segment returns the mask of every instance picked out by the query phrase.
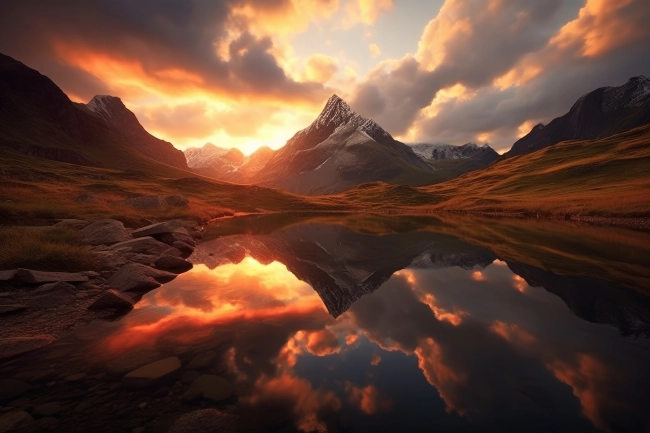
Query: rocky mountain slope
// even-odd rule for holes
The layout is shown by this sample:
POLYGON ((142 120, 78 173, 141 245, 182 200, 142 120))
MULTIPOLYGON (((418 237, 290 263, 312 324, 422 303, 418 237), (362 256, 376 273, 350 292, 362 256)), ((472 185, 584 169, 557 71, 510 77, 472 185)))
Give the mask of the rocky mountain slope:
POLYGON ((471 171, 485 167, 497 160, 499 156, 498 153, 487 144, 479 146, 475 143, 471 142, 460 146, 456 146, 447 144, 414 143, 408 145, 413 149, 415 153, 437 171, 440 178, 450 179, 456 177, 471 171))
POLYGON ((278 150, 268 162, 251 180, 256 183, 286 189, 292 192, 304 194, 319 194, 336 192, 364 182, 380 180, 403 184, 425 183, 433 178, 433 169, 416 155, 411 148, 397 141, 372 120, 363 118, 351 109, 349 105, 335 94, 327 102, 321 113, 311 125, 295 134, 284 147, 278 150))
POLYGON ((650 79, 643 76, 638 76, 632 78, 622 85, 617 87, 603 87, 595 90, 579 98, 568 113, 551 121, 548 125, 538 124, 525 136, 516 142, 506 156, 514 156, 529 153, 566 140, 581 140, 602 138, 640 126, 650 123, 650 79))
POLYGON ((50 79, 10 57, 0 54, 0 146, 25 154, 65 162, 90 166, 142 169, 155 162, 163 163, 176 168, 187 169, 184 155, 170 143, 158 139, 149 134, 139 123, 135 115, 124 106, 119 98, 98 95, 86 105, 72 102, 50 79))
POLYGON ((184 151, 188 165, 192 170, 200 174, 217 179, 240 183, 248 183, 251 176, 258 172, 272 156, 274 152, 272 149, 266 146, 262 146, 249 156, 245 156, 239 149, 233 148, 228 149, 217 146, 211 143, 209 143, 199 148, 189 148, 184 151))

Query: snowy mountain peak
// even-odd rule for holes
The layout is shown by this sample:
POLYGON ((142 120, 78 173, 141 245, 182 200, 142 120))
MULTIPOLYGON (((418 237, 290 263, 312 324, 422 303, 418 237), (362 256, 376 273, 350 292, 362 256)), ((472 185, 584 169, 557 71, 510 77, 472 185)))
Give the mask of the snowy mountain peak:
POLYGON ((418 156, 425 160, 430 160, 438 161, 445 160, 466 159, 489 155, 493 156, 497 154, 487 143, 482 146, 478 146, 475 142, 471 142, 458 146, 447 144, 414 143, 409 145, 418 156))
POLYGON ((119 97, 112 96, 108 95, 97 95, 85 106, 95 113, 105 116, 112 117, 116 108, 118 109, 125 108, 124 104, 119 97))

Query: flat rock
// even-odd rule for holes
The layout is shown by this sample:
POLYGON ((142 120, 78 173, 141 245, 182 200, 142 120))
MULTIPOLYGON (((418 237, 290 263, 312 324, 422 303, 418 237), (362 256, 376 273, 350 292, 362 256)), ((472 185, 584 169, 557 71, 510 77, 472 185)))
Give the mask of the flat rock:
POLYGON ((76 298, 76 287, 66 282, 56 282, 42 285, 34 291, 29 301, 29 306, 33 308, 40 309, 56 308, 73 303, 76 298))
POLYGON ((127 253, 123 255, 128 259, 129 262, 133 263, 137 263, 149 266, 152 266, 159 256, 155 255, 144 254, 134 253, 127 253))
POLYGON ((181 241, 176 241, 171 245, 175 248, 179 250, 186 256, 187 256, 191 255, 194 251, 194 247, 193 246, 181 241))
POLYGON ((180 360, 176 357, 170 357, 146 365, 130 372, 124 376, 124 380, 125 384, 137 386, 148 386, 176 371, 181 367, 180 360))
POLYGON ((4 305, 0 305, 0 315, 11 314, 21 312, 28 308, 27 307, 27 306, 20 304, 2 304, 4 305))
POLYGON ((181 228, 172 232, 159 234, 157 236, 160 241, 166 244, 173 246, 174 242, 183 242, 189 245, 193 246, 197 243, 192 236, 188 232, 185 228, 181 228))
POLYGON ((180 273, 192 269, 193 264, 186 260, 179 257, 164 255, 156 259, 154 263, 153 263, 156 268, 180 273))
POLYGON ((131 310, 134 304, 131 298, 113 289, 110 289, 105 292, 92 304, 87 308, 92 310, 107 309, 114 309, 119 312, 125 312, 131 310))
POLYGON ((51 343, 55 339, 49 335, 39 335, 41 336, 23 337, 16 337, 0 338, 0 360, 12 358, 41 348, 51 343))
POLYGON ((185 226, 184 225, 183 221, 177 219, 153 224, 137 229, 132 232, 132 237, 137 238, 147 236, 151 236, 159 234, 172 232, 185 226))
POLYGON ((0 382, 0 400, 12 400, 18 397, 28 390, 32 389, 32 386, 25 382, 21 380, 15 379, 2 379, 0 382))
POLYGON ((111 373, 123 375, 126 373, 153 362, 161 357, 160 352, 148 347, 141 347, 127 352, 112 360, 107 363, 106 367, 111 373))
POLYGON ((52 226, 59 228, 66 228, 76 230, 81 230, 89 225, 90 223, 89 221, 76 219, 63 219, 52 226))
POLYGON ((80 231, 88 244, 95 245, 108 245, 113 244, 131 239, 131 235, 120 221, 109 219, 105 219, 94 222, 85 227, 80 231))
POLYGON ((219 376, 213 375, 202 375, 193 381, 190 387, 183 395, 183 400, 190 401, 200 397, 208 399, 217 402, 223 401, 231 396, 233 392, 233 387, 231 383, 219 376))
POLYGON ((15 270, 0 270, 0 281, 7 281, 13 279, 17 271, 17 270, 13 269, 15 270))
POLYGON ((107 280, 105 284, 107 287, 115 289, 122 292, 128 291, 137 292, 146 292, 154 289, 160 286, 161 284, 149 275, 148 269, 151 269, 155 271, 155 269, 139 264, 127 264, 121 268, 107 280))
POLYGON ((84 282, 90 279, 86 276, 78 273, 58 272, 51 272, 22 269, 17 270, 14 276, 14 280, 29 284, 40 284, 54 282, 84 282))
POLYGON ((224 413, 215 409, 201 409, 186 414, 180 417, 172 426, 168 433, 207 433, 211 432, 228 433, 233 433, 237 431, 238 420, 235 416, 224 413))
POLYGON ((122 251, 128 252, 155 255, 160 255, 165 254, 174 247, 172 247, 149 236, 145 236, 117 243, 111 246, 109 250, 120 250, 125 249, 122 251))
POLYGON ((0 416, 0 433, 6 433, 18 430, 28 426, 34 422, 33 418, 25 411, 12 411, 0 416))
POLYGON ((49 402, 51 403, 46 403, 35 407, 32 413, 35 416, 40 418, 47 417, 51 417, 58 414, 62 409, 61 403, 57 402, 49 402))

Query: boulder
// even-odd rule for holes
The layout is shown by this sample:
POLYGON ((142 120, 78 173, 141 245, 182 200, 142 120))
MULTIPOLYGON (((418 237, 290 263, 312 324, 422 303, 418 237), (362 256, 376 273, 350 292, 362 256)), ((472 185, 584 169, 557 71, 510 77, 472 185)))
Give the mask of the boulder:
POLYGON ((168 206, 175 207, 187 207, 189 204, 189 200, 187 197, 180 195, 172 195, 174 196, 169 196, 165 198, 165 202, 166 202, 168 206))
POLYGON ((215 409, 201 409, 182 415, 174 424, 168 433, 206 433, 210 432, 233 433, 237 431, 237 417, 222 412, 215 409))
POLYGON ((53 225, 53 227, 60 228, 66 228, 76 230, 81 230, 89 225, 91 223, 88 221, 76 219, 63 219, 53 225))
POLYGON ((88 277, 79 273, 55 272, 35 271, 37 270, 18 269, 15 274, 13 280, 29 284, 40 284, 52 282, 84 282, 89 280, 88 277))
POLYGON ((183 394, 183 400, 190 401, 200 397, 208 399, 218 403, 230 397, 233 393, 233 387, 231 383, 219 376, 213 375, 202 375, 195 379, 192 383, 188 390, 183 394))
POLYGON ((20 304, 3 304, 5 305, 0 305, 0 315, 3 315, 17 313, 23 311, 28 308, 27 307, 27 306, 20 304))
POLYGON ((179 257, 177 257, 166 255, 164 255, 155 260, 154 265, 157 269, 167 270, 180 273, 192 269, 193 265, 188 261, 179 257))
POLYGON ((194 252, 194 248, 193 246, 181 241, 176 241, 171 245, 175 248, 181 251, 185 257, 189 256, 190 255, 194 252))
POLYGON ((29 301, 29 306, 38 309, 56 308, 73 303, 75 300, 76 290, 75 286, 65 282, 57 282, 53 283, 44 284, 34 291, 29 301))
POLYGON ((161 357, 161 354, 157 351, 148 347, 140 347, 127 352, 112 360, 107 363, 106 367, 111 373, 123 375, 128 372, 153 362, 161 357))
POLYGON ((161 196, 149 195, 147 196, 143 196, 122 200, 121 204, 122 203, 135 209, 142 210, 158 209, 162 209, 169 206, 165 199, 161 196))
POLYGON ((169 245, 173 245, 177 241, 186 243, 190 245, 194 246, 196 243, 194 239, 188 232, 186 228, 181 228, 172 232, 164 233, 157 235, 158 239, 162 242, 169 245))
POLYGON ((111 246, 109 250, 122 250, 125 252, 139 253, 153 255, 163 255, 174 248, 169 245, 161 242, 151 237, 147 236, 145 237, 141 237, 118 243, 111 246))
POLYGON ((25 382, 21 380, 13 379, 2 379, 0 382, 0 400, 12 400, 18 397, 28 390, 32 389, 32 386, 25 382))
POLYGON ((105 284, 107 287, 115 289, 121 292, 129 291, 138 292, 146 292, 154 289, 160 287, 161 284, 151 277, 144 273, 141 267, 147 267, 139 264, 128 264, 121 268, 107 280, 105 284))
POLYGON ((131 239, 131 235, 124 226, 122 222, 115 220, 107 219, 105 220, 101 220, 91 223, 80 231, 88 244, 95 245, 108 245, 113 244, 131 239))
POLYGON ((140 387, 148 386, 153 384, 163 378, 180 369, 181 365, 180 360, 176 357, 170 357, 146 365, 130 372, 124 376, 123 380, 125 384, 140 387))
POLYGON ((136 263, 148 266, 152 266, 158 258, 158 255, 154 255, 134 253, 126 253, 125 256, 130 263, 136 263))
POLYGON ((130 262, 121 251, 106 250, 97 252, 97 258, 101 269, 116 269, 130 262))
POLYGON ((49 335, 39 335, 41 336, 25 337, 16 337, 0 338, 0 360, 12 358, 41 348, 51 343, 55 339, 49 335))
POLYGON ((16 274, 17 270, 13 269, 15 270, 0 270, 0 281, 5 281, 12 280, 16 274))
POLYGON ((135 238, 146 236, 152 236, 164 233, 168 233, 184 227, 184 222, 181 220, 175 219, 177 220, 172 220, 153 224, 137 229, 132 232, 132 236, 135 238))
POLYGON ((87 308, 92 310, 107 309, 113 309, 119 312, 125 312, 131 310, 134 304, 131 298, 113 289, 110 289, 105 292, 92 304, 87 308))
POLYGON ((15 431, 24 428, 28 426, 34 422, 33 418, 26 412, 21 410, 22 411, 17 411, 9 412, 1 416, 0 417, 0 433, 6 433, 15 431))

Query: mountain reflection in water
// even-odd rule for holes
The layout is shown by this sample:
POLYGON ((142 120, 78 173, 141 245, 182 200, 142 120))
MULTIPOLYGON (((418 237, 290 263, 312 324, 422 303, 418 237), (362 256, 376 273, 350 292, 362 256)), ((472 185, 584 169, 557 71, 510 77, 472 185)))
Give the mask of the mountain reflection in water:
POLYGON ((485 223, 495 243, 480 241, 481 226, 405 219, 334 222, 326 219, 273 225, 254 234, 232 234, 202 243, 192 257, 195 268, 144 297, 133 312, 117 322, 92 346, 99 349, 89 355, 96 364, 138 348, 152 347, 161 353, 212 352, 218 355, 205 369, 218 372, 235 384, 241 431, 365 432, 426 431, 647 431, 649 426, 650 380, 650 303, 643 286, 648 279, 644 245, 612 236, 602 239, 602 251, 586 241, 584 250, 572 237, 567 247, 550 246, 552 228, 537 226, 525 233, 543 232, 541 238, 523 237, 521 223, 502 227, 485 223), (611 260, 612 248, 621 248, 620 261, 611 260), (600 270, 580 274, 580 268, 600 270), (518 235, 526 241, 512 244, 518 235))

